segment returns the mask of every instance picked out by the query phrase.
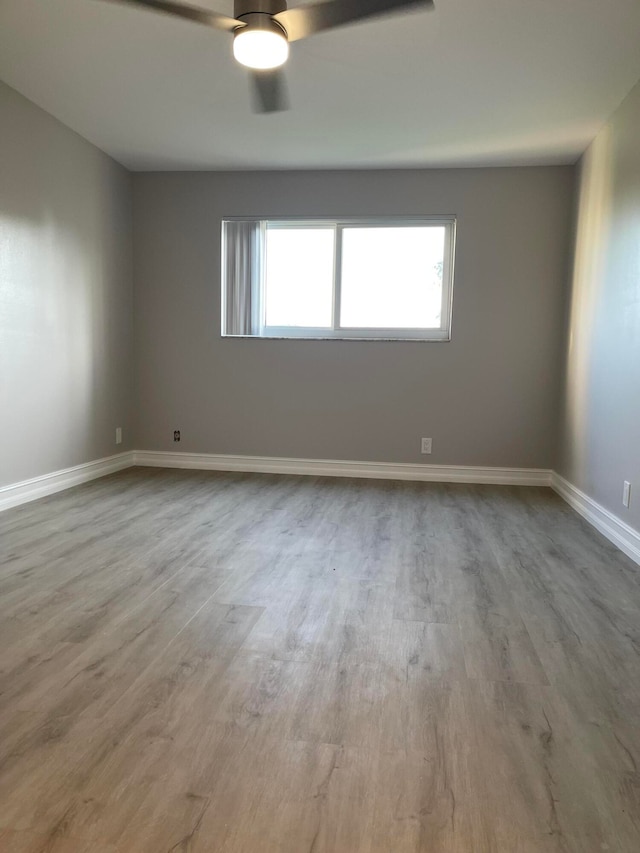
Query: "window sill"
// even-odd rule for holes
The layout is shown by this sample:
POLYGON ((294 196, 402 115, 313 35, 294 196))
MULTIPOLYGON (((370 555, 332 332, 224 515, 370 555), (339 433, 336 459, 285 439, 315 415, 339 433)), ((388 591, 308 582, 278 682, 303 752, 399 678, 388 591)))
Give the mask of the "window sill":
POLYGON ((433 337, 401 336, 395 337, 372 336, 368 337, 364 336, 341 336, 301 335, 297 336, 277 335, 259 336, 261 335, 237 335, 221 334, 222 339, 241 340, 282 341, 333 341, 362 342, 398 342, 421 343, 449 343, 451 340, 451 336, 435 338, 433 337))

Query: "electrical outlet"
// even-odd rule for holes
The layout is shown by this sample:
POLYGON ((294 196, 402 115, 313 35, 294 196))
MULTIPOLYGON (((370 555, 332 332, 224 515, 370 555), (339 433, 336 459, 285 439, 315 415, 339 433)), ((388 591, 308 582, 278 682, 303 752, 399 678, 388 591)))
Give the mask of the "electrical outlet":
POLYGON ((432 454, 432 438, 421 438, 421 454, 432 454))
POLYGON ((119 427, 115 429, 115 441, 116 445, 118 445, 122 443, 122 429, 123 428, 119 427))
POLYGON ((174 442, 180 442, 181 438, 181 435, 180 430, 174 430, 173 437, 174 442))
POLYGON ((624 481, 623 490, 623 504, 626 508, 630 508, 631 489, 631 485, 629 481, 624 481))

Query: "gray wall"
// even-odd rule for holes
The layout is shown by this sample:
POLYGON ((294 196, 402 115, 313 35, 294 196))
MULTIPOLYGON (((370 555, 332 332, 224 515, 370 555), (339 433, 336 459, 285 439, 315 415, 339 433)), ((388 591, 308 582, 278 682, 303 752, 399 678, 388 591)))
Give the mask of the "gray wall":
POLYGON ((574 259, 567 339, 565 399, 558 470, 564 477, 635 528, 640 530, 640 87, 638 83, 581 160, 574 259), (623 480, 630 481, 634 489, 630 510, 622 506, 623 480))
POLYGON ((3 439, 0 449, 0 486, 113 454, 131 444, 132 350, 131 175, 104 154, 4 84, 0 83, 0 360, 0 405, 3 439), (115 448, 115 426, 122 426, 126 444, 115 448))
POLYGON ((136 445, 143 449, 403 462, 536 467, 549 467, 554 459, 560 385, 558 368, 562 351, 563 299, 569 250, 574 172, 572 167, 553 168, 362 172, 134 174, 134 246, 137 388, 136 445), (233 340, 220 337, 220 221, 225 216, 368 216, 454 214, 459 217, 452 341, 448 343, 233 340), (419 437, 432 436, 435 450, 430 458, 419 454, 419 437), (172 429, 182 429, 182 443, 173 444, 172 429))

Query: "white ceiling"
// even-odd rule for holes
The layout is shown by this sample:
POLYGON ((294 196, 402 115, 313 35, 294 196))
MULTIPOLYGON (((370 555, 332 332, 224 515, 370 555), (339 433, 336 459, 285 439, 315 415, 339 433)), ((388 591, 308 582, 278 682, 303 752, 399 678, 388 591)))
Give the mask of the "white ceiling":
MULTIPOLYGON (((231 36, 187 22, 100 0, 0 0, 0 78, 131 169, 327 168, 559 163, 574 162, 640 76, 640 2, 636 0, 436 0, 436 12, 414 13, 366 22, 293 44, 287 69, 293 110, 285 114, 253 115, 245 71, 231 58, 231 36)), ((233 0, 200 0, 200 4, 232 15, 233 0)))

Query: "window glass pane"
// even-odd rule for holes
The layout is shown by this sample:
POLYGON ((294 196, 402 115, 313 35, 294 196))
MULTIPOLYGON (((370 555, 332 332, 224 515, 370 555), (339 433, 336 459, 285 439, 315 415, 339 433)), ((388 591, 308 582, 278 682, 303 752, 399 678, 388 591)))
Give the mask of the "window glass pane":
POLYGON ((335 233, 333 227, 305 228, 283 228, 267 228, 266 283, 266 300, 265 313, 267 326, 316 327, 332 327, 334 243, 335 233))
POLYGON ((341 325, 345 327, 362 328, 376 327, 389 328, 439 328, 441 323, 442 299, 442 284, 445 238, 445 226, 417 226, 413 227, 345 227, 343 231, 341 299, 341 325))

